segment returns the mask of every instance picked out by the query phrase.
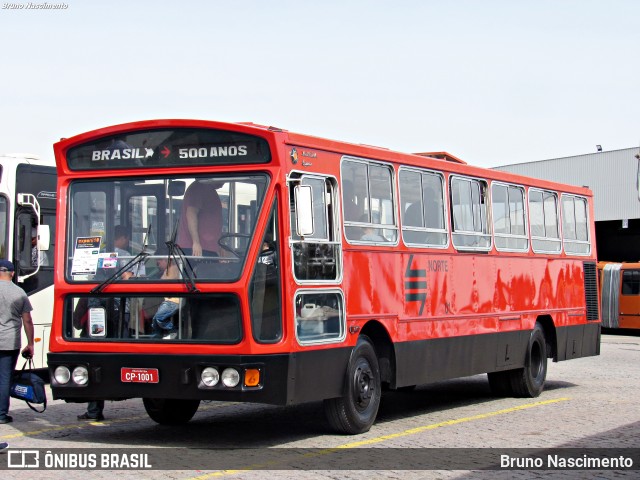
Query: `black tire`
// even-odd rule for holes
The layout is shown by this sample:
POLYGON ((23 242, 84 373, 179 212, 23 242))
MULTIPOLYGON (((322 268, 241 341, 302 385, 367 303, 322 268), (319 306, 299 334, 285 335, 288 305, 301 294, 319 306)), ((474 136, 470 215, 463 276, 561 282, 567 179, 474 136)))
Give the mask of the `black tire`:
POLYGON ((547 346, 543 330, 540 324, 536 323, 530 337, 527 349, 527 355, 525 359, 525 367, 519 369, 497 372, 488 373, 489 384, 493 393, 498 396, 511 396, 525 398, 533 398, 538 396, 543 392, 547 369, 547 346))
POLYGON ((524 398, 533 398, 539 396, 544 389, 547 371, 547 345, 542 327, 537 322, 529 340, 527 355, 524 368, 513 371, 511 382, 514 396, 524 398))
POLYGON ((380 403, 381 395, 381 385, 379 365, 375 350, 368 337, 361 335, 351 354, 345 377, 344 390, 342 397, 325 400, 324 405, 325 416, 333 430, 344 434, 360 434, 368 431, 374 423, 380 403))
POLYGON ((156 422, 163 425, 179 425, 189 422, 198 409, 201 400, 181 399, 160 399, 144 398, 143 403, 146 411, 150 418, 156 422))

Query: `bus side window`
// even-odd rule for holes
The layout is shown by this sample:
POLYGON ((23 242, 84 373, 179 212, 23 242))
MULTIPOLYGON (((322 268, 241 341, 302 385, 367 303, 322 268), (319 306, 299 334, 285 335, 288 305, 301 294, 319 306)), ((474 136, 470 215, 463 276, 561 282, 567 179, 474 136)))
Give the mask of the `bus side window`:
POLYGON ((345 325, 343 301, 340 292, 330 292, 316 293, 307 291, 297 294, 295 299, 296 319, 296 335, 300 343, 319 343, 339 340, 345 337, 345 325))
POLYGON ((335 203, 335 185, 331 179, 317 176, 306 175, 300 178, 300 185, 307 185, 312 187, 313 209, 313 233, 306 237, 299 237, 296 233, 296 216, 295 205, 293 201, 293 195, 294 185, 291 186, 291 223, 293 244, 294 272, 297 279, 302 280, 314 280, 318 281, 336 280, 339 274, 338 270, 339 244, 336 240, 337 234, 333 217, 335 212, 332 207, 335 203))
POLYGON ((640 270, 623 270, 622 283, 622 295, 640 295, 640 270))

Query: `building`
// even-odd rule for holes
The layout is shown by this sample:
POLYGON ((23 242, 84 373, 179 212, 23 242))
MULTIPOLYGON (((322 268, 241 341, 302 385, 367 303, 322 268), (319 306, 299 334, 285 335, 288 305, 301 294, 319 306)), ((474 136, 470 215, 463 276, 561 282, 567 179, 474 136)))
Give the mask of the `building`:
POLYGON ((594 193, 594 202, 598 256, 600 260, 636 262, 640 261, 640 147, 608 151, 600 151, 596 153, 510 165, 495 167, 495 169, 558 182, 589 187, 594 193))

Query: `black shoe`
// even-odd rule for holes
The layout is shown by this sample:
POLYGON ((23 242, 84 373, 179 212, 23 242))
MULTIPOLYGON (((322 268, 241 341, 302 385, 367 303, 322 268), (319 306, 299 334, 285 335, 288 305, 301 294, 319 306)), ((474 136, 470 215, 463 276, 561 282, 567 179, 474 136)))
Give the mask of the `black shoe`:
POLYGON ((102 421, 106 418, 101 414, 97 415, 96 417, 92 417, 87 414, 89 413, 85 413, 81 415, 76 416, 78 420, 87 421, 102 421))
POLYGON ((0 424, 5 424, 10 423, 13 421, 13 417, 6 415, 4 418, 0 419, 0 424))
POLYGON ((7 442, 1 442, 0 445, 0 451, 7 449, 9 445, 7 442))

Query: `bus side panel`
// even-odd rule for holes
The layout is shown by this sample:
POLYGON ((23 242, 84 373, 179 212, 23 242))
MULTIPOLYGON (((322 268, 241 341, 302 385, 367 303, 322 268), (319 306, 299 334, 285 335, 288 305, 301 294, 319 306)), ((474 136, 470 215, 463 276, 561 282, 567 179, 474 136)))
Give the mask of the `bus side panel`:
POLYGON ((344 391, 345 374, 352 348, 332 348, 299 352, 292 355, 291 371, 295 377, 293 395, 289 400, 289 404, 296 404, 338 397, 342 395, 344 391))
POLYGON ((530 332, 524 331, 513 331, 501 333, 463 336, 397 343, 395 346, 396 360, 397 386, 417 385, 447 379, 468 376, 493 371, 524 367, 526 348, 530 332))
POLYGON ((640 295, 630 294, 621 294, 619 296, 619 309, 618 324, 619 328, 640 329, 640 295))
POLYGON ((600 336, 601 332, 600 323, 590 323, 586 324, 569 327, 558 327, 556 331, 558 352, 558 361, 567 360, 582 357, 600 355, 600 336))
MULTIPOLYGON (((474 335, 397 343, 395 347, 396 361, 397 387, 420 384, 490 372, 521 368, 525 365, 527 348, 531 331, 513 331, 494 334, 474 335)), ((600 323, 589 324, 557 328, 558 360, 600 355, 600 323)))

